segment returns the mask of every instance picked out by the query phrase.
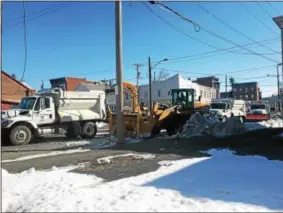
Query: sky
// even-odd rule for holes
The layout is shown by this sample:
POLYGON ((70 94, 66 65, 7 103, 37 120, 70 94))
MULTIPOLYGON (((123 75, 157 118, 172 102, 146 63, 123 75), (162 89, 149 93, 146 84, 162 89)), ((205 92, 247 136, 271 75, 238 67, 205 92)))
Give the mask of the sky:
MULTIPOLYGON (((264 96, 275 94, 277 90, 276 71, 276 64, 281 62, 281 53, 280 30, 271 18, 283 14, 283 2, 259 2, 242 2, 243 7, 237 2, 162 2, 199 25, 199 32, 195 30, 194 25, 181 19, 177 16, 157 6, 146 3, 147 8, 142 2, 122 2, 123 73, 123 79, 135 83, 136 77, 135 63, 147 64, 149 56, 154 63, 168 57, 168 62, 162 62, 153 70, 158 73, 162 68, 167 70, 168 74, 173 75, 179 72, 182 77, 194 79, 198 77, 215 75, 220 78, 221 86, 221 91, 225 91, 225 73, 237 82, 258 81, 264 96), (216 19, 215 16, 241 33, 241 35, 216 19), (236 47, 254 42, 253 45, 242 48, 236 47), (231 48, 230 52, 225 52, 218 49, 231 48), (192 56, 176 60, 169 60, 186 56, 192 56), (217 50, 218 52, 206 53, 217 50), (207 10, 201 9, 199 5, 207 10), (163 18, 167 23, 159 18, 163 18)), ((26 26, 26 55, 25 50, 23 16, 23 2, 18 2, 3 2, 2 69, 10 74, 15 73, 20 80, 25 70, 23 79, 35 89, 39 88, 43 79, 45 88, 49 86, 49 79, 65 76, 86 78, 90 80, 114 79, 116 75, 115 62, 115 11, 114 2, 25 2, 26 26), (26 70, 24 66, 25 58, 27 63, 26 70)), ((148 82, 147 65, 140 68, 141 74, 140 85, 148 82)))

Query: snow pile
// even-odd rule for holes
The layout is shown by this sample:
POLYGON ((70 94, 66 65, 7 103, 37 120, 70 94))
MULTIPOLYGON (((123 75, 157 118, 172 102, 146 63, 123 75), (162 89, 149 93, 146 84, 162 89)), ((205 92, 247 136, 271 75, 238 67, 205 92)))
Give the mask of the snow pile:
POLYGON ((224 122, 219 122, 215 123, 211 129, 211 134, 216 137, 225 137, 233 135, 245 133, 246 131, 246 129, 243 123, 236 117, 232 117, 228 119, 223 123, 224 122))
POLYGON ((252 131, 260 129, 269 128, 283 128, 283 120, 279 118, 271 119, 267 121, 257 122, 252 122, 242 123, 238 117, 234 117, 228 118, 225 122, 221 122, 208 116, 203 116, 198 113, 194 113, 184 126, 183 130, 181 134, 178 135, 181 137, 191 137, 201 135, 211 135, 215 137, 225 137, 244 133, 248 131, 252 131))
POLYGON ((2 211, 39 212, 59 212, 120 211, 130 212, 137 211, 143 212, 164 211, 173 212, 180 211, 184 212, 199 211, 278 211, 283 210, 283 163, 279 161, 270 161, 264 158, 255 156, 235 156, 229 151, 220 151, 212 150, 213 157, 198 158, 175 161, 164 161, 159 163, 161 167, 157 171, 108 183, 92 175, 70 173, 68 169, 55 169, 47 171, 36 171, 32 169, 19 174, 9 174, 4 170, 2 170, 3 183, 2 188, 2 211))
POLYGON ((269 128, 283 128, 283 120, 279 118, 274 118, 276 119, 271 119, 266 121, 258 122, 251 122, 245 123, 245 126, 248 131, 252 131, 260 129, 269 128))
POLYGON ((207 134, 209 134, 209 131, 213 125, 214 123, 215 125, 216 121, 204 116, 197 112, 198 113, 193 114, 184 126, 181 136, 186 136, 190 137, 202 135, 207 134))

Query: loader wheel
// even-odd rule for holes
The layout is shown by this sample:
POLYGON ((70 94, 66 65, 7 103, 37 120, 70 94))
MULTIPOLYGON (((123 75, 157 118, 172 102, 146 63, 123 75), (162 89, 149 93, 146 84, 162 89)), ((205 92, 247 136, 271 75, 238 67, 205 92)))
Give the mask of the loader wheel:
POLYGON ((156 136, 156 135, 160 134, 161 130, 161 128, 159 127, 154 127, 151 133, 152 136, 156 136))
POLYGON ((17 146, 18 145, 22 145, 26 144, 30 142, 32 137, 32 133, 30 129, 26 126, 22 125, 20 125, 13 128, 10 134, 10 140, 12 144, 17 146))
POLYGON ((95 123, 91 122, 86 122, 82 127, 82 138, 87 139, 91 139, 95 137, 97 132, 97 127, 95 123))

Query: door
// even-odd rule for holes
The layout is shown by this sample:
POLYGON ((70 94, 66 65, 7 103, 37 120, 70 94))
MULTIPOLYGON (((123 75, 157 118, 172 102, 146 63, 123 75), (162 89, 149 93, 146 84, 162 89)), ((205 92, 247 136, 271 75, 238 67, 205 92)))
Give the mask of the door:
POLYGON ((55 110, 53 100, 51 97, 41 97, 37 99, 34 109, 34 119, 36 123, 40 126, 40 125, 51 124, 55 122, 55 110))

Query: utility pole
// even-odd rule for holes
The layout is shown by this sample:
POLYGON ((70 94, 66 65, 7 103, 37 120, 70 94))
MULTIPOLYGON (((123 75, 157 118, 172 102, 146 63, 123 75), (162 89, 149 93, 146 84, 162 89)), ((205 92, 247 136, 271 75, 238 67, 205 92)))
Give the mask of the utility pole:
POLYGON ((152 108, 152 81, 151 79, 152 75, 151 71, 152 71, 151 63, 151 59, 152 58, 148 57, 148 64, 149 80, 149 109, 151 114, 152 108))
POLYGON ((154 70, 154 82, 156 82, 156 72, 154 70))
POLYGON ((227 73, 225 76, 225 91, 227 94, 227 73))
POLYGON ((117 92, 118 94, 116 99, 117 113, 116 121, 117 131, 117 135, 118 143, 124 143, 124 124, 123 103, 123 80, 122 59, 122 9, 122 4, 119 0, 115 2, 115 18, 116 38, 116 75, 118 91, 117 92))
POLYGON ((281 110, 282 106, 282 104, 280 100, 281 100, 280 90, 280 86, 279 73, 279 63, 277 66, 277 82, 278 96, 277 100, 278 99, 279 110, 281 110))
MULTIPOLYGON (((1 32, 0 41, 0 47, 2 51, 2 34, 3 36, 2 32, 2 28, 3 14, 3 1, 1 1, 0 4, 0 13, 1 11, 0 18, 0 28, 1 32)), ((2 72, 2 55, 0 58, 0 66, 2 72)), ((2 85, 2 80, 1 82, 1 87, 2 85)))
POLYGON ((134 66, 136 66, 137 81, 136 84, 137 90, 137 94, 138 104, 139 102, 139 83, 140 73, 139 69, 141 66, 141 64, 134 64, 134 66))

